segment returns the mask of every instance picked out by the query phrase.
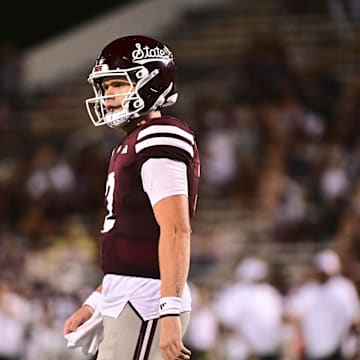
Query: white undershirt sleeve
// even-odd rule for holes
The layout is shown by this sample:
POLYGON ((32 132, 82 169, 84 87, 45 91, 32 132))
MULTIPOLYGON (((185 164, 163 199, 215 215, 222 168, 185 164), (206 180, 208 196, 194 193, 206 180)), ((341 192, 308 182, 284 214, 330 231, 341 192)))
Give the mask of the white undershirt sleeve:
POLYGON ((150 158, 142 165, 141 172, 143 187, 149 198, 152 206, 153 206, 159 201, 166 197, 170 196, 183 194, 184 195, 188 195, 188 191, 187 172, 185 163, 165 158, 150 158))

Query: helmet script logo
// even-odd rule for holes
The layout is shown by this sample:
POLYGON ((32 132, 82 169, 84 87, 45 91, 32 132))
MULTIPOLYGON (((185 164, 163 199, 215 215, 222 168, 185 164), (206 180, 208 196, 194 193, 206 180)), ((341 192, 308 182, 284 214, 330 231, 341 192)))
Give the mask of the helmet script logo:
POLYGON ((155 61, 159 61, 167 63, 173 60, 173 55, 171 51, 165 46, 161 50, 157 45, 155 48, 151 48, 147 46, 142 47, 140 43, 136 43, 135 45, 136 49, 132 51, 132 61, 135 63, 143 64, 148 62, 155 61))

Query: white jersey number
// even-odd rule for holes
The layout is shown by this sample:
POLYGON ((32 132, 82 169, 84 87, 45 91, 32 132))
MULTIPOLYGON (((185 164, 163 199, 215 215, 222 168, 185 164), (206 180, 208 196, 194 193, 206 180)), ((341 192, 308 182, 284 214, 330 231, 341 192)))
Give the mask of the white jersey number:
POLYGON ((101 233, 105 233, 109 231, 114 227, 115 223, 115 219, 111 218, 113 217, 113 203, 114 199, 115 181, 115 172, 110 172, 108 176, 106 184, 106 188, 105 192, 106 202, 107 215, 105 217, 103 225, 103 230, 102 228, 101 233))

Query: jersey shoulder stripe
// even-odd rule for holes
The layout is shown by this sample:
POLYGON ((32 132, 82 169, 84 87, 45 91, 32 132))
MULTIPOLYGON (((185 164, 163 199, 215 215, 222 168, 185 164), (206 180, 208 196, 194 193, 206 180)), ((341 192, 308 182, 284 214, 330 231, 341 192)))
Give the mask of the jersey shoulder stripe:
POLYGON ((145 137, 158 134, 171 134, 179 136, 184 138, 193 145, 194 143, 194 136, 190 133, 176 126, 170 125, 152 125, 140 131, 138 134, 137 140, 140 140, 145 137))
POLYGON ((147 148, 154 146, 173 146, 181 149, 186 151, 186 152, 190 154, 191 157, 194 157, 194 150, 192 146, 187 142, 180 139, 175 138, 171 137, 167 136, 169 137, 154 137, 145 139, 139 142, 135 145, 135 152, 138 153, 144 149, 147 148))
POLYGON ((194 148, 195 142, 194 137, 192 133, 173 125, 152 125, 142 130, 140 130, 137 136, 137 141, 135 145, 135 152, 138 153, 144 149, 156 146, 172 146, 181 149, 185 151, 192 157, 194 157, 194 148))

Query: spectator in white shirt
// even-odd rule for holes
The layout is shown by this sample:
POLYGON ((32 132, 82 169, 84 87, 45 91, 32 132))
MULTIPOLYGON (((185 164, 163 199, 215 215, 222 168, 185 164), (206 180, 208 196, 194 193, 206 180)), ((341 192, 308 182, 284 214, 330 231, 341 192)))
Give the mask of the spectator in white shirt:
POLYGON ((276 288, 267 282, 268 270, 268 266, 266 262, 258 258, 249 257, 243 260, 239 265, 235 272, 236 282, 226 288, 220 295, 216 304, 217 313, 221 322, 226 328, 231 329, 233 334, 238 340, 232 343, 227 359, 247 359, 251 358, 272 360, 280 358, 281 351, 283 304, 282 297, 276 288), (234 349, 235 344, 241 344, 241 349, 234 349))
POLYGON ((325 250, 315 255, 313 264, 315 272, 315 278, 307 282, 289 297, 287 305, 287 314, 297 330, 297 336, 296 343, 301 344, 298 356, 303 356, 307 359, 312 360, 343 360, 342 345, 352 326, 358 322, 360 310, 359 299, 355 286, 350 280, 341 275, 341 266, 339 258, 337 254, 331 250, 325 250))

